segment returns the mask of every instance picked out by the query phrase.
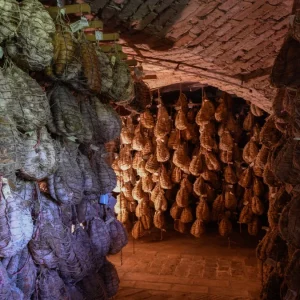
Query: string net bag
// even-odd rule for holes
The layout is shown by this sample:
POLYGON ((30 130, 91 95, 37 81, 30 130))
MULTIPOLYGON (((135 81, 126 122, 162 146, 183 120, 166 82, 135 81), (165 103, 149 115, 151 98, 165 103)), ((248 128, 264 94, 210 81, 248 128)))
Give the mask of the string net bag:
POLYGON ((143 159, 143 157, 142 152, 138 151, 134 153, 132 163, 132 168, 136 170, 137 169, 139 164, 143 159))
POLYGON ((134 199, 134 200, 139 201, 143 201, 146 197, 146 195, 144 191, 143 192, 142 181, 143 180, 139 180, 134 187, 132 191, 132 195, 134 199))
POLYGON ((152 190, 154 186, 154 182, 152 180, 152 176, 149 172, 149 174, 146 175, 148 176, 142 177, 141 182, 142 180, 142 190, 147 193, 150 193, 152 190))
POLYGON ((176 219, 174 222, 174 229, 179 232, 182 233, 187 233, 188 231, 188 224, 181 222, 180 219, 176 219))
POLYGON ((19 171, 22 176, 30 180, 37 180, 37 181, 45 179, 48 175, 52 174, 56 171, 57 163, 57 143, 54 142, 48 133, 45 127, 44 127, 39 130, 35 131, 30 135, 24 135, 22 143, 24 146, 23 158, 23 162, 21 166, 19 171))
POLYGON ((45 8, 43 4, 36 0, 25 0, 20 7, 17 8, 16 12, 20 12, 20 16, 22 21, 17 28, 17 37, 9 41, 6 45, 7 52, 14 62, 18 64, 20 67, 34 71, 40 71, 51 64, 51 60, 53 59, 53 46, 51 37, 55 32, 55 25, 51 17, 45 8))
POLYGON ((229 190, 231 189, 226 189, 224 196, 225 200, 225 208, 231 211, 235 211, 237 207, 238 203, 237 197, 236 196, 234 192, 235 191, 229 190))
POLYGON ((260 137, 260 132, 261 128, 260 128, 259 124, 256 123, 253 128, 252 130, 252 134, 253 140, 257 143, 261 142, 260 141, 259 135, 260 137))
POLYGON ((231 164, 227 164, 229 165, 225 166, 224 171, 224 178, 225 182, 229 183, 230 184, 236 184, 238 180, 234 169, 232 165, 231 164))
POLYGON ((144 215, 140 217, 140 219, 142 223, 145 230, 150 230, 152 227, 153 226, 152 217, 150 214, 146 214, 148 215, 144 215))
POLYGON ((186 95, 183 93, 182 92, 181 85, 180 87, 180 92, 179 97, 175 104, 174 108, 178 111, 182 110, 185 114, 187 113, 189 109, 188 105, 188 101, 186 95))
POLYGON ((202 103, 201 107, 196 116, 196 120, 197 125, 201 126, 201 125, 209 122, 212 120, 214 120, 215 110, 214 104, 209 100, 206 98, 205 97, 202 101, 202 103))
POLYGON ((8 113, 9 111, 10 106, 12 105, 11 102, 14 101, 14 96, 13 91, 10 86, 9 81, 5 75, 2 69, 0 71, 0 109, 1 113, 8 113))
POLYGON ((195 176, 199 176, 201 173, 203 169, 203 157, 199 150, 199 152, 194 155, 193 156, 191 162, 189 166, 189 171, 191 174, 195 176))
POLYGON ((154 128, 155 124, 155 122, 152 114, 149 109, 146 109, 140 116, 140 121, 141 125, 145 128, 150 129, 154 128))
POLYGON ((153 152, 154 154, 154 147, 151 139, 147 138, 146 137, 146 141, 144 146, 142 152, 143 157, 146 157, 152 154, 153 152))
POLYGON ((259 150, 258 146, 254 140, 254 138, 251 138, 249 142, 247 143, 243 149, 243 157, 244 161, 248 164, 251 164, 256 158, 258 154, 259 150))
POLYGON ((139 164, 137 170, 137 175, 141 177, 144 177, 148 175, 148 173, 145 167, 146 165, 146 163, 143 159, 139 164))
POLYGON ((204 196, 207 195, 207 185, 204 180, 200 175, 195 181, 193 185, 193 190, 196 195, 200 197, 200 196, 204 196))
POLYGON ((50 109, 47 97, 37 82, 16 66, 9 62, 7 68, 5 68, 4 73, 13 96, 14 100, 10 102, 8 107, 11 115, 16 124, 18 129, 23 132, 32 131, 40 128, 46 125, 50 117, 50 109))
POLYGON ((179 148, 174 152, 172 160, 175 166, 179 167, 180 168, 184 171, 184 169, 185 167, 190 165, 191 160, 190 159, 187 155, 187 145, 185 144, 181 144, 179 148))
POLYGON ((132 163, 131 148, 129 145, 125 145, 121 148, 119 156, 118 163, 119 168, 123 171, 128 170, 130 167, 131 169, 132 163))
POLYGON ((135 130, 134 137, 132 143, 132 149, 138 151, 142 151, 144 146, 146 142, 146 140, 144 136, 141 131, 140 125, 139 124, 135 130))
POLYGON ((176 202, 179 207, 187 207, 189 204, 189 200, 190 194, 186 186, 182 184, 181 184, 180 188, 177 193, 176 196, 176 202))
POLYGON ((23 158, 24 148, 22 144, 22 140, 20 135, 15 125, 11 119, 1 114, 0 117, 0 175, 4 177, 4 178, 8 178, 14 181, 15 179, 15 174, 16 170, 20 168, 20 167, 23 162, 23 158))
POLYGON ((220 98, 218 102, 220 102, 219 103, 215 111, 215 118, 217 122, 225 122, 227 118, 228 112, 228 108, 224 99, 222 98, 220 98))
POLYGON ((263 203, 259 197, 254 195, 252 198, 251 202, 251 206, 252 212, 256 215, 262 215, 264 212, 264 207, 263 203))
POLYGON ((103 279, 104 284, 108 299, 113 297, 117 294, 119 287, 120 280, 119 279, 117 271, 114 265, 106 259, 102 267, 99 272, 99 273, 103 279))
POLYGON ((231 151, 226 151, 220 150, 219 153, 219 157, 220 161, 224 163, 224 164, 228 164, 233 162, 233 152, 231 151))
POLYGON ((200 135, 200 143, 202 147, 209 151, 217 151, 218 147, 215 137, 210 134, 209 133, 209 132, 205 130, 200 135))
POLYGON ((191 228, 190 233, 197 238, 199 238, 205 234, 206 230, 205 224, 204 221, 200 220, 201 219, 196 219, 193 224, 191 228))
POLYGON ((0 26, 0 43, 7 39, 12 38, 16 35, 19 26, 21 22, 21 16, 18 2, 13 0, 8 0, 4 1, 1 1, 0 26))
POLYGON ((213 152, 209 151, 205 151, 204 153, 205 163, 208 169, 208 170, 213 171, 219 171, 221 170, 221 166, 219 161, 217 157, 213 152))
POLYGON ((156 228, 163 230, 166 226, 165 216, 163 211, 158 210, 158 211, 155 212, 153 219, 153 223, 156 228))
POLYGON ((159 210, 166 211, 168 207, 167 199, 165 198, 165 194, 163 189, 160 189, 160 190, 157 196, 154 201, 154 207, 156 211, 159 210))
POLYGON ((259 197, 263 196, 265 190, 264 185, 262 181, 262 180, 255 176, 254 175, 253 184, 253 191, 254 195, 259 197))

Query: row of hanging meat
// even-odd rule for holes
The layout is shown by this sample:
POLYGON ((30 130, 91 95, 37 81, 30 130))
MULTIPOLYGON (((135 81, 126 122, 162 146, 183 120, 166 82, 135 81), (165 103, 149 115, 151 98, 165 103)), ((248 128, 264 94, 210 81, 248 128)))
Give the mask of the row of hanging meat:
POLYGON ((124 118, 120 142, 120 153, 112 165, 118 177, 118 187, 119 193, 117 206, 120 220, 124 223, 134 223, 132 234, 135 239, 144 235, 153 225, 160 229, 166 229, 166 213, 170 213, 174 221, 174 228, 180 232, 189 232, 198 238, 205 232, 208 222, 217 222, 219 226, 219 232, 221 236, 229 236, 232 230, 233 221, 248 225, 249 235, 256 235, 260 228, 260 217, 266 210, 266 194, 268 190, 265 185, 264 162, 265 148, 260 146, 260 141, 265 139, 266 129, 260 125, 264 120, 264 113, 257 106, 245 104, 238 118, 232 113, 232 100, 229 95, 224 94, 218 101, 204 97, 200 109, 196 106, 190 107, 184 94, 180 93, 179 99, 169 112, 160 99, 156 109, 146 111, 137 118, 128 117, 124 118), (137 219, 131 218, 134 212, 137 219))

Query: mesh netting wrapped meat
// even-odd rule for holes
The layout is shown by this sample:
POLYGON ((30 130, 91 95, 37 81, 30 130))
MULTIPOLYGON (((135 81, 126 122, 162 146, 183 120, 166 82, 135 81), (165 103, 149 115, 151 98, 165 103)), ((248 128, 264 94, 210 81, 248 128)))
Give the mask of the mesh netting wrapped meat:
POLYGON ((74 143, 70 142, 66 146, 60 150, 58 155, 59 159, 58 167, 55 173, 48 177, 48 182, 50 193, 53 199, 61 203, 68 204, 78 204, 82 201, 84 181, 82 172, 77 162, 78 145, 74 143))
POLYGON ((115 139, 119 137, 120 136, 122 124, 119 116, 112 107, 108 104, 104 104, 99 101, 100 100, 95 99, 95 105, 96 111, 100 125, 101 131, 101 139, 97 141, 100 143, 105 143, 115 139))
POLYGON ((43 268, 40 273, 38 277, 37 284, 34 294, 33 299, 38 300, 42 300, 63 299, 68 299, 69 297, 68 290, 66 286, 56 270, 51 270, 43 268))
POLYGON ((18 36, 16 40, 12 40, 6 45, 8 53, 14 61, 24 68, 32 70, 41 70, 50 65, 53 55, 53 48, 51 36, 55 31, 55 26, 53 21, 43 4, 36 0, 23 0, 20 9, 22 22, 18 29, 18 36))
POLYGON ((282 136, 282 133, 276 128, 275 123, 275 117, 273 116, 271 116, 267 118, 265 123, 261 130, 260 135, 260 142, 266 147, 272 149, 276 147, 282 136))
POLYGON ((106 259, 103 266, 100 270, 100 274, 103 279, 105 285, 106 293, 107 291, 107 296, 110 298, 116 295, 118 290, 120 281, 118 275, 117 271, 114 265, 111 263, 106 259))
POLYGON ((75 231, 70 235, 70 231, 66 231, 65 238, 60 244, 57 252, 59 256, 59 272, 61 276, 65 282, 75 283, 81 280, 95 269, 95 258, 93 255, 92 245, 90 241, 89 237, 86 231, 77 224, 75 231))
POLYGON ((93 153, 91 159, 91 165, 93 170, 97 177, 99 186, 100 188, 100 193, 102 194, 106 194, 111 192, 115 188, 117 183, 117 179, 116 175, 114 171, 111 167, 112 166, 108 165, 105 159, 107 154, 103 145, 99 145, 98 150, 93 153))
POLYGON ((14 124, 11 119, 3 115, 0 115, 0 175, 10 179, 14 180, 15 176, 15 172, 20 166, 22 162, 23 152, 24 151, 20 136, 14 124))
POLYGON ((108 93, 111 89, 113 84, 113 66, 107 54, 100 50, 100 48, 95 50, 97 51, 96 52, 99 60, 101 79, 101 93, 104 94, 108 93))
POLYGON ((119 59, 117 59, 113 67, 113 83, 109 91, 108 91, 106 95, 114 102, 125 104, 131 101, 133 94, 134 87, 130 71, 127 64, 119 59))
POLYGON ((29 252, 27 247, 23 249, 23 250, 20 254, 19 264, 18 266, 18 270, 16 273, 16 286, 22 291, 24 295, 24 299, 30 299, 34 292, 36 282, 37 274, 37 269, 34 263, 31 255, 29 252))
POLYGON ((33 187, 30 185, 26 185, 18 188, 20 190, 16 190, 10 186, 7 180, 1 178, 1 186, 2 184, 0 207, 0 214, 1 218, 0 223, 0 256, 5 257, 13 256, 27 245, 29 241, 32 237, 33 231, 33 222, 31 216, 27 199, 24 198, 24 191, 21 189, 30 189, 33 187))
POLYGON ((300 270, 300 251, 298 248, 293 254, 292 258, 289 263, 287 267, 285 275, 289 289, 293 291, 295 291, 299 290, 300 270))
POLYGON ((12 117, 16 123, 19 130, 24 132, 38 129, 46 125, 50 116, 50 109, 48 101, 46 95, 41 88, 38 83, 27 74, 20 69, 14 65, 7 68, 4 73, 6 77, 13 95, 14 99, 9 105, 11 112, 12 117))
POLYGON ((28 179, 33 180, 41 180, 45 178, 56 170, 56 149, 54 141, 52 140, 45 127, 44 127, 39 130, 32 133, 32 135, 24 137, 23 141, 24 149, 24 153, 23 162, 20 169, 22 176, 28 179))
POLYGON ((0 43, 2 43, 5 39, 13 37, 16 33, 21 21, 21 16, 20 14, 18 2, 13 0, 2 0, 0 3, 0 43))
POLYGON ((57 134, 69 136, 76 136, 82 134, 83 124, 82 117, 80 111, 79 106, 76 99, 68 88, 62 85, 58 85, 49 93, 49 97, 52 114, 53 120, 53 125, 49 121, 48 126, 51 131, 57 134))
POLYGON ((78 153, 78 159, 77 157, 78 164, 82 172, 83 179, 84 183, 83 188, 83 193, 90 196, 95 195, 95 199, 96 198, 100 192, 100 188, 97 177, 92 168, 89 160, 88 157, 80 153, 78 153))
POLYGON ((14 100, 14 96, 13 91, 10 86, 9 84, 9 80, 4 75, 4 73, 1 69, 0 71, 0 110, 3 114, 3 112, 7 112, 9 109, 9 105, 13 105, 10 103, 14 100))
MULTIPOLYGON (((147 106, 151 104, 152 97, 151 96, 150 89, 147 83, 146 84, 143 80, 139 80, 135 82, 134 83, 134 96, 133 100, 128 103, 125 107, 129 110, 135 112, 141 113, 145 111, 147 106)), ((130 86, 130 84, 128 87, 131 92, 130 86)), ((129 97, 129 93, 127 91, 127 93, 129 97)))
POLYGON ((75 286, 81 291, 85 298, 85 299, 94 300, 106 300, 110 299, 108 298, 104 282, 101 275, 100 274, 95 272, 86 277, 75 286))

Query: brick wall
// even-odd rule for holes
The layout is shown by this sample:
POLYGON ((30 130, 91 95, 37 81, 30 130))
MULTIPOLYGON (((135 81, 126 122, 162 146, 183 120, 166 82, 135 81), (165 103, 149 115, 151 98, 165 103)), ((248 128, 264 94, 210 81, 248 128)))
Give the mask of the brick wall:
MULTIPOLYGON (((293 5, 293 0, 151 0, 126 0, 122 1, 106 0, 96 0, 101 7, 99 11, 100 16, 107 24, 111 22, 126 28, 123 33, 128 46, 125 50, 136 55, 146 62, 145 69, 169 75, 168 81, 184 80, 192 77, 204 83, 210 84, 254 102, 266 110, 270 110, 270 104, 275 94, 275 90, 270 86, 268 78, 275 58, 288 31, 289 18, 293 5), (172 42, 172 47, 164 51, 154 50, 155 43, 150 44, 147 38, 143 41, 140 36, 134 34, 135 31, 141 31, 156 36, 163 36, 167 40, 172 42)), ((160 75, 160 80, 148 82, 152 87, 161 86, 164 81, 160 75)))

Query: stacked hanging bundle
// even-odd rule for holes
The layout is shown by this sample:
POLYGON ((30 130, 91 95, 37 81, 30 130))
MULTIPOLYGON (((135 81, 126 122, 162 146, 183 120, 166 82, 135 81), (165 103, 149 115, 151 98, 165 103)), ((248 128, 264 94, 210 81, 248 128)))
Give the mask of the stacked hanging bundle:
POLYGON ((166 211, 168 206, 168 204, 164 194, 164 190, 160 189, 160 190, 157 196, 154 201, 154 207, 156 211, 159 210, 166 211))
POLYGON ((179 189, 176 195, 176 202, 178 206, 183 207, 187 207, 189 202, 189 193, 188 189, 182 181, 179 189))
MULTIPOLYGON (((134 82, 134 92, 135 96, 131 102, 125 107, 129 109, 129 110, 140 113, 144 112, 149 105, 150 105, 152 100, 152 96, 148 84, 142 80, 138 80, 134 82)), ((130 85, 129 88, 130 92, 132 92, 130 89, 130 85)), ((128 96, 130 96, 130 93, 128 93, 128 96)))
POLYGON ((168 113, 166 109, 163 105, 160 104, 158 107, 157 120, 157 121, 154 128, 154 133, 155 137, 160 138, 164 138, 171 130, 171 125, 168 113))
POLYGON ((173 219, 179 219, 183 210, 183 207, 178 206, 176 202, 174 202, 170 210, 170 214, 173 219))
POLYGON ((209 132, 205 130, 200 135, 200 143, 202 147, 209 151, 215 150, 216 151, 218 150, 218 146, 215 139, 209 132))
POLYGON ((141 125, 145 128, 150 129, 154 128, 155 124, 154 118, 153 117, 150 111, 150 110, 147 109, 147 110, 140 115, 140 121, 141 125))
POLYGON ((56 170, 56 148, 53 140, 52 140, 45 127, 40 130, 33 132, 31 136, 25 136, 23 140, 24 149, 24 153, 23 162, 20 169, 22 176, 30 180, 41 180, 45 178, 56 170))
POLYGON ((185 144, 181 144, 178 149, 174 152, 173 158, 172 160, 175 165, 176 166, 180 168, 184 171, 185 171, 185 167, 190 165, 190 159, 187 155, 186 146, 185 144))
POLYGON ((257 145, 253 138, 250 139, 250 140, 245 146, 243 150, 243 157, 244 161, 248 164, 251 164, 256 158, 258 154, 259 150, 257 145))
POLYGON ((170 153, 164 141, 159 139, 157 140, 156 153, 156 157, 158 162, 166 162, 168 161, 170 157, 170 153))
POLYGON ((253 196, 251 202, 251 208, 253 213, 257 215, 262 215, 264 212, 264 206, 261 200, 258 196, 253 196))
POLYGON ((21 14, 22 23, 18 27, 17 34, 18 36, 15 40, 13 39, 6 44, 7 51, 11 58, 22 67, 30 70, 39 71, 50 65, 53 55, 53 48, 51 36, 55 31, 55 25, 52 19, 42 3, 36 0, 24 0, 21 5, 17 9, 21 14))
POLYGON ((217 107, 215 111, 215 118, 217 122, 221 122, 226 121, 228 113, 228 109, 224 99, 222 97, 219 101, 219 105, 217 107))
POLYGON ((144 190, 143 192, 142 181, 143 180, 139 180, 134 187, 132 191, 132 195, 135 200, 138 201, 142 201, 144 200, 146 196, 144 190))
POLYGON ((209 151, 206 151, 204 152, 205 164, 209 171, 219 171, 221 170, 221 166, 219 161, 218 160, 216 156, 213 152, 209 151))
POLYGON ((135 153, 133 157, 132 164, 132 168, 136 170, 138 167, 138 166, 143 159, 143 157, 142 152, 138 152, 140 151, 136 152, 135 153))
POLYGON ((219 153, 219 157, 220 161, 224 163, 224 164, 228 164, 232 162, 234 160, 233 157, 233 152, 231 151, 226 151, 220 150, 219 153))
POLYGON ((210 183, 210 185, 216 189, 218 189, 220 186, 220 182, 218 174, 215 172, 208 170, 206 166, 205 167, 202 173, 201 172, 201 177, 206 181, 210 183))
POLYGON ((130 118, 129 117, 126 121, 126 124, 123 124, 120 135, 122 145, 123 144, 131 144, 133 140, 134 135, 132 131, 130 118))
POLYGON ((146 167, 146 163, 143 159, 139 164, 137 168, 137 175, 141 177, 144 177, 148 175, 148 173, 145 167, 146 167))
POLYGON ((98 118, 99 124, 101 131, 101 135, 97 141, 102 144, 106 143, 115 139, 119 137, 120 135, 121 130, 122 126, 121 120, 119 116, 113 108, 108 104, 104 104, 99 101, 99 99, 95 98, 94 97, 96 111, 98 118))
POLYGON ((196 219, 191 228, 190 233, 194 236, 198 238, 202 236, 205 232, 206 231, 204 222, 202 220, 198 219, 196 219))
POLYGON ((145 139, 141 132, 139 124, 137 128, 136 128, 132 142, 132 150, 141 151, 142 151, 146 141, 145 140, 145 139))
POLYGON ((207 195, 207 185, 202 177, 199 176, 196 180, 193 185, 193 189, 194 193, 198 196, 203 196, 207 195))
POLYGON ((143 176, 141 180, 142 182, 142 188, 144 192, 149 193, 151 192, 154 186, 154 183, 153 183, 151 174, 146 174, 148 175, 144 177, 143 176))
POLYGON ((197 125, 201 126, 201 125, 209 122, 214 119, 215 112, 215 108, 213 103, 209 100, 208 99, 204 99, 203 98, 201 107, 198 113, 197 112, 196 121, 197 125))
POLYGON ((48 128, 53 132, 61 135, 72 136, 76 136, 81 134, 83 126, 83 124, 79 106, 76 99, 72 94, 70 90, 66 86, 58 85, 49 93, 51 112, 52 110, 53 124, 52 124, 51 120, 48 124, 48 128))
POLYGON ((146 137, 146 141, 144 146, 142 150, 142 154, 143 156, 147 156, 153 153, 154 151, 154 147, 152 142, 151 139, 147 138, 146 137))
POLYGON ((0 4, 1 9, 0 10, 0 43, 9 38, 15 37, 16 33, 21 21, 21 17, 18 2, 14 0, 2 0, 0 4))
POLYGON ((61 203, 70 204, 79 204, 82 200, 83 191, 82 191, 84 182, 82 173, 80 168, 77 162, 78 149, 78 145, 74 143, 69 142, 67 146, 59 151, 58 155, 59 159, 59 163, 56 172, 48 177, 48 184, 50 193, 52 198, 61 203))
POLYGON ((24 149, 23 148, 22 141, 16 128, 12 120, 5 116, 0 115, 0 174, 6 178, 14 179, 16 170, 19 168, 22 162, 23 154, 24 149))
POLYGON ((185 113, 181 110, 180 109, 177 113, 175 120, 175 128, 179 130, 186 130, 187 128, 188 123, 186 117, 185 113))
POLYGON ((46 125, 50 117, 50 109, 48 101, 46 95, 41 88, 38 83, 27 74, 13 64, 4 71, 4 72, 13 96, 15 101, 10 102, 9 105, 11 112, 12 117, 16 123, 19 130, 24 132, 28 131, 32 131, 40 128, 46 125))

